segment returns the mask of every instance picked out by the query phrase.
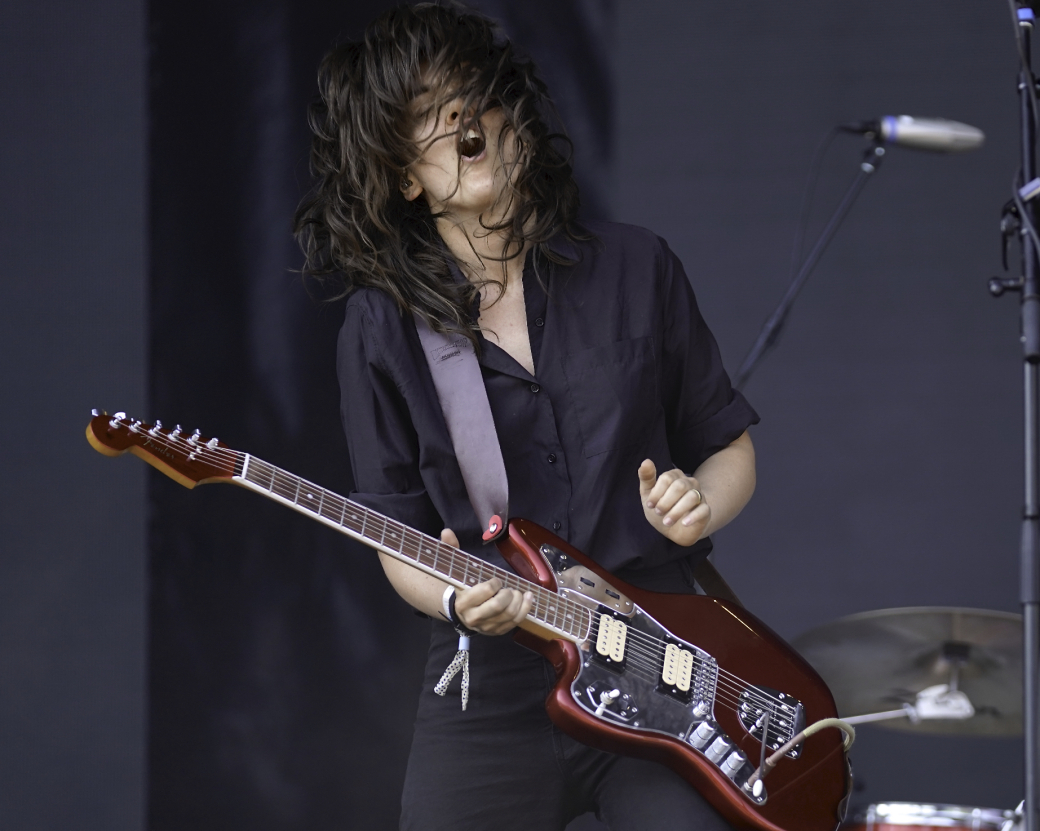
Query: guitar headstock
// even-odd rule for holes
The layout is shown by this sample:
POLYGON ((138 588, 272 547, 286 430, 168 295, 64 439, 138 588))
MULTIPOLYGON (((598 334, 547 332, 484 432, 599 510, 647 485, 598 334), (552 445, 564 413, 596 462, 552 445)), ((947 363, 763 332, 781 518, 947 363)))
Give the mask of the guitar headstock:
POLYGON ((215 438, 202 437, 197 429, 193 434, 186 434, 179 425, 172 430, 163 428, 159 420, 153 425, 129 418, 121 412, 111 416, 95 410, 86 431, 87 441, 99 452, 108 456, 115 456, 130 452, 186 487, 192 488, 197 484, 215 480, 227 480, 235 475, 236 463, 240 463, 242 454, 232 450, 215 438))

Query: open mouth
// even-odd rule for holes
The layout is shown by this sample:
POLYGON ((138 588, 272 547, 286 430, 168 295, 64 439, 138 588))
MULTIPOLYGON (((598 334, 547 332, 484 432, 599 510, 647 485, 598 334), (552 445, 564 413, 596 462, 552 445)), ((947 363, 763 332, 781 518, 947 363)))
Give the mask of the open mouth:
POLYGON ((459 142, 459 152, 462 157, 471 160, 481 155, 485 149, 486 145, 486 141, 482 133, 474 127, 470 127, 464 133, 459 142))

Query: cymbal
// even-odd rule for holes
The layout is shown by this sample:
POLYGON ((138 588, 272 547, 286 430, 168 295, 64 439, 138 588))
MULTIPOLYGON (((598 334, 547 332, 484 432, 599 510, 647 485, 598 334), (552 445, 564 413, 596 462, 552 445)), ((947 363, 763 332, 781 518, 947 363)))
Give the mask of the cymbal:
POLYGON ((906 718, 875 722, 882 727, 912 732, 962 735, 1017 736, 1023 733, 1022 698, 1022 658, 1023 628, 1021 615, 995 611, 947 607, 915 607, 871 611, 845 617, 802 634, 791 643, 813 666, 832 690, 841 716, 850 717, 900 708, 904 704, 915 704, 917 693, 935 685, 948 684, 965 693, 976 711, 967 719, 923 719, 915 723, 906 718))

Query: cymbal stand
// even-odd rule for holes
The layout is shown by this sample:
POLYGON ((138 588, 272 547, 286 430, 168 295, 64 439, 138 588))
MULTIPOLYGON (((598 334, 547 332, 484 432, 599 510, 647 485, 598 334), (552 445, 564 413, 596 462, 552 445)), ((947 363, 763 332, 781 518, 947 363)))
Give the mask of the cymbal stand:
POLYGON ((1015 17, 1017 43, 1021 61, 1018 77, 1021 147, 1021 171, 1014 188, 1013 205, 1006 211, 1002 227, 1005 235, 1016 232, 1020 240, 1022 276, 1014 278, 992 278, 989 289, 996 297, 1008 290, 1019 292, 1021 300, 1021 338, 1024 366, 1024 419, 1025 491, 1020 553, 1024 639, 1023 672, 1024 676, 1025 796, 1023 819, 1024 831, 1040 831, 1038 800, 1040 796, 1040 764, 1038 760, 1040 721, 1040 685, 1037 678, 1040 665, 1040 456, 1040 408, 1038 404, 1040 377, 1040 237, 1037 233, 1037 214, 1033 196, 1040 192, 1036 171, 1036 81, 1031 64, 1031 37, 1034 26, 1034 13, 1029 4, 1020 0, 1008 0, 1015 17))

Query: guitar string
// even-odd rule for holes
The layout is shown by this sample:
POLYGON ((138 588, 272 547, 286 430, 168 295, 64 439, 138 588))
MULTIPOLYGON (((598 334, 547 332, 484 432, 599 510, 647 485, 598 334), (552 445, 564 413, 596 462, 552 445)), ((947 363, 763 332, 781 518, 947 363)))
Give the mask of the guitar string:
MULTIPOLYGON (((661 667, 663 667, 663 655, 636 649, 630 651, 626 650, 626 666, 630 656, 635 664, 651 672, 654 680, 661 676, 661 667)), ((741 697, 741 693, 751 693, 746 689, 742 690, 731 684, 723 684, 716 681, 715 690, 716 701, 720 699, 734 710, 739 712, 744 701, 741 697)), ((749 694, 746 699, 749 704, 761 704, 763 710, 769 710, 771 714, 771 723, 774 728, 779 724, 779 717, 786 714, 778 712, 771 702, 758 699, 749 694)), ((702 666, 708 665, 702 661, 702 666)))
MULTIPOLYGON (((776 711, 776 704, 780 707, 791 706, 763 691, 715 664, 717 670, 719 674, 719 685, 726 684, 733 693, 747 693, 749 699, 771 709, 778 716, 783 714, 776 711)), ((628 631, 630 639, 634 641, 642 639, 644 647, 649 643, 651 656, 663 662, 668 641, 662 641, 629 626, 628 631)), ((700 666, 713 666, 697 654, 691 653, 695 662, 700 666)), ((598 618, 595 625, 598 634, 598 618)))
MULTIPOLYGON (((290 496, 293 503, 310 510, 310 502, 301 502, 300 496, 306 484, 307 496, 312 502, 314 494, 320 494, 318 509, 313 512, 374 541, 376 534, 365 533, 365 526, 369 519, 382 524, 373 531, 381 531, 378 543, 394 549, 412 561, 433 568, 443 575, 463 583, 482 582, 496 576, 508 586, 533 591, 540 612, 544 605, 546 614, 570 611, 572 621, 575 613, 584 613, 587 618, 587 610, 523 578, 480 560, 403 524, 374 512, 302 479, 299 486, 290 496), (347 506, 352 506, 356 515, 351 518, 355 521, 361 516, 361 527, 353 528, 341 521, 346 515, 347 506), (325 515, 323 509, 325 496, 341 513, 341 520, 325 515), (446 569, 440 571, 437 567, 442 557, 446 560, 446 569), (463 565, 460 577, 458 563, 460 558, 463 565), (432 559, 423 557, 423 548, 428 556, 432 553, 432 559)), ((285 485, 296 485, 298 478, 266 463, 261 463, 272 480, 270 484, 253 479, 249 480, 288 500, 290 495, 285 485)), ((554 621, 544 620, 551 625, 557 625, 554 621)))
MULTIPOLYGON (((182 442, 191 449, 191 455, 205 462, 205 457, 216 459, 231 465, 230 476, 242 476, 234 471, 238 462, 244 461, 247 455, 252 463, 268 469, 271 475, 271 483, 269 487, 247 477, 241 477, 268 490, 275 495, 275 479, 280 478, 287 484, 297 485, 292 500, 293 504, 310 510, 306 504, 301 505, 298 500, 299 494, 305 484, 314 492, 321 494, 322 498, 329 496, 343 503, 342 509, 345 513, 347 504, 361 510, 364 521, 371 517, 377 519, 384 524, 384 534, 380 544, 384 544, 387 525, 401 528, 403 546, 405 533, 410 532, 434 543, 438 553, 443 553, 451 559, 453 567, 456 551, 470 558, 466 553, 448 546, 429 536, 423 534, 378 513, 307 481, 276 466, 243 452, 219 446, 211 447, 205 442, 198 438, 193 445, 182 433, 175 436, 169 431, 164 431, 136 421, 125 425, 131 432, 141 436, 146 436, 179 452, 182 451, 177 442, 182 442)), ((548 611, 551 607, 549 597, 556 601, 557 605, 568 609, 582 617, 590 615, 590 610, 534 583, 525 580, 502 569, 489 563, 480 562, 474 565, 482 577, 484 568, 513 588, 525 584, 533 594, 536 590, 544 596, 548 611)), ((716 665, 720 680, 722 675, 726 675, 730 694, 743 685, 750 696, 772 709, 772 705, 786 706, 784 702, 768 693, 764 693, 738 676, 716 665), (738 686, 734 688, 733 681, 739 682, 738 686)), ((663 651, 669 642, 630 628, 628 629, 656 649, 660 649, 663 661, 663 651)), ((591 630, 598 627, 598 621, 591 612, 591 626, 584 629, 591 634, 591 630)), ((350 528, 351 530, 371 540, 362 530, 350 528)), ((276 493, 282 498, 289 500, 287 493, 276 493)), ((332 520, 321 513, 320 508, 314 514, 332 520)), ((558 624, 543 621, 554 627, 558 624)), ((578 637, 581 631, 571 633, 578 637)), ((342 527, 346 527, 341 520, 338 524, 342 527)), ((416 562, 420 562, 417 551, 416 562)), ((123 425, 122 421, 116 420, 118 424, 123 425)), ((400 553, 407 555, 403 548, 400 553)), ((468 576, 468 566, 464 572, 468 576)), ((696 654, 695 660, 701 660, 696 654)))
MULTIPOLYGON (((346 513, 347 505, 356 505, 342 497, 268 463, 250 456, 253 466, 270 479, 270 485, 256 478, 244 477, 253 483, 267 489, 271 493, 291 501, 295 504, 324 518, 333 519, 332 517, 324 517, 325 497, 329 497, 333 505, 341 510, 341 518, 336 524, 346 528, 342 520, 346 513), (301 502, 300 495, 306 490, 308 499, 313 500, 314 495, 320 495, 318 506, 313 506, 308 502, 301 502)), ((424 563, 419 549, 422 547, 421 539, 425 538, 437 546, 434 553, 433 568, 442 554, 450 559, 449 575, 455 577, 454 549, 401 524, 376 514, 383 524, 380 544, 387 544, 387 530, 399 528, 401 536, 401 545, 399 552, 416 562, 424 563), (412 544, 413 551, 406 550, 409 546, 407 536, 409 532, 416 535, 418 545, 412 544)), ((234 466, 244 458, 240 452, 222 448, 210 448, 202 442, 197 442, 193 447, 196 456, 206 456, 222 458, 234 466)), ((483 573, 485 568, 493 571, 492 576, 497 576, 512 587, 520 587, 512 574, 485 563, 474 564, 481 580, 491 578, 483 573)), ((552 604, 554 600, 567 611, 567 601, 556 594, 534 584, 528 584, 535 589, 541 589, 543 596, 539 599, 545 603, 547 613, 552 613, 558 619, 557 611, 552 604)), ((652 639, 636 630, 631 630, 656 646, 662 663, 666 643, 656 638, 652 639)), ((375 536, 369 537, 363 533, 364 524, 370 511, 362 506, 356 506, 361 509, 362 528, 350 528, 371 540, 375 536)), ((152 439, 162 439, 165 444, 176 446, 173 441, 159 430, 155 436, 139 428, 138 433, 148 433, 152 439)), ((571 608, 571 621, 575 611, 584 618, 585 607, 571 608)), ((770 702, 762 699, 757 694, 758 703, 771 709, 770 702)), ((389 536, 396 543, 397 535, 391 530, 389 536)), ((542 603, 536 603, 536 610, 540 615, 542 603)), ((463 575, 469 576, 468 564, 463 575)), ((731 689, 730 693, 737 694, 737 690, 731 689)), ((722 670, 727 676, 732 674, 722 670)), ((699 656, 695 656, 700 664, 699 656)), ((568 624, 564 623, 565 631, 568 624)), ((550 625, 557 625, 555 621, 550 625)), ((658 657, 651 655, 651 659, 658 657)))
MULTIPOLYGON (((720 683, 725 682, 733 691, 742 687, 748 688, 739 690, 741 692, 747 692, 750 698, 773 709, 773 705, 779 705, 783 707, 785 703, 781 700, 765 693, 724 669, 714 664, 720 675, 720 683), (733 684, 734 680, 739 683, 733 684)), ((629 642, 636 641, 642 641, 641 645, 645 648, 648 644, 651 656, 663 663, 668 642, 658 639, 630 626, 627 628, 629 642)), ((691 653, 694 660, 700 666, 713 666, 695 653, 691 653)), ((594 624, 597 635, 598 633, 599 617, 594 624)))
MULTIPOLYGON (((535 599, 535 611, 541 622, 579 638, 587 632, 591 623, 591 613, 587 608, 510 572, 480 560, 356 503, 294 475, 260 459, 250 456, 250 469, 244 479, 316 515, 334 522, 380 545, 396 546, 399 535, 401 544, 396 550, 412 561, 427 565, 422 556, 422 539, 435 546, 431 568, 443 559, 448 569, 439 573, 463 584, 481 582, 497 576, 508 587, 532 592, 535 599), (349 505, 362 519, 361 527, 355 528, 343 522, 349 505), (341 511, 341 519, 325 515, 325 497, 341 511), (378 542, 375 534, 365 534, 364 526, 370 520, 380 523, 373 529, 381 533, 378 542), (249 474, 256 467, 270 482, 259 480, 249 474), (471 572, 476 572, 477 577, 470 581, 471 572), (306 493, 309 502, 299 498, 306 493), (408 540, 408 534, 415 535, 415 540, 408 540), (313 505, 315 495, 321 498, 313 505), (458 560, 464 565, 460 570, 458 560)), ((134 432, 180 452, 183 448, 177 444, 179 438, 200 461, 218 459, 231 467, 230 476, 242 476, 235 470, 247 455, 227 448, 211 447, 201 440, 189 445, 186 437, 172 437, 160 429, 153 433, 139 425, 134 432)))
MULTIPOLYGON (((336 524, 346 528, 342 520, 345 515, 347 505, 355 504, 334 493, 319 487, 262 460, 250 457, 252 463, 270 478, 270 485, 247 476, 245 478, 279 496, 291 501, 309 511, 314 507, 307 502, 301 502, 299 497, 306 487, 308 498, 312 500, 315 494, 320 496, 319 503, 312 512, 331 520, 333 517, 324 517, 323 509, 326 497, 330 497, 334 506, 341 510, 341 518, 336 524)), ((422 546, 421 541, 424 537, 438 546, 434 553, 433 567, 435 568, 440 555, 447 555, 451 562, 449 566, 449 575, 454 577, 455 563, 454 549, 401 524, 376 514, 383 524, 380 544, 386 544, 387 532, 390 528, 400 528, 401 544, 399 552, 418 563, 423 562, 420 550, 422 546), (414 552, 408 552, 408 531, 416 535, 418 544, 413 543, 414 552)), ((221 458, 235 466, 244 457, 240 452, 218 447, 214 448, 209 447, 203 442, 197 441, 195 445, 189 445, 198 457, 205 456, 221 458)), ((492 576, 497 576, 512 587, 519 587, 513 575, 489 564, 481 563, 475 565, 480 579, 491 579, 483 573, 484 568, 492 570, 492 576)), ((558 617, 552 605, 553 600, 566 609, 567 601, 554 593, 532 583, 530 586, 543 592, 545 596, 538 598, 546 604, 546 612, 558 617)), ((660 659, 663 663, 665 642, 648 636, 636 630, 630 630, 657 647, 660 659)), ((166 444, 175 446, 176 439, 171 439, 159 429, 154 435, 139 428, 137 432, 141 434, 147 434, 153 439, 161 439, 166 444)), ((370 511, 359 506, 362 511, 362 528, 350 529, 365 536, 363 532, 364 524, 370 511)), ((771 704, 780 702, 764 700, 760 694, 753 694, 760 704, 773 709, 771 704)), ((571 610, 573 619, 573 613, 587 611, 583 606, 571 610)), ((726 675, 733 675, 722 668, 716 668, 726 675)), ((397 536, 391 531, 390 538, 396 542, 397 536)), ((537 603, 537 612, 541 613, 541 603, 537 603)), ((468 564, 463 575, 469 576, 468 564)), ((737 695, 738 690, 734 688, 729 691, 737 695)), ((717 682, 717 689, 723 686, 717 682)), ((700 656, 695 656, 700 664, 700 656)), ((651 655, 652 660, 659 656, 651 655)), ((733 687, 732 683, 725 686, 733 687)), ((557 625, 554 620, 551 625, 557 625)))
MULTIPOLYGON (((660 676, 654 667, 638 661, 631 662, 626 659, 626 670, 641 678, 648 683, 655 683, 660 676)), ((716 705, 721 705, 723 709, 730 711, 743 723, 740 713, 739 701, 717 693, 713 700, 716 705)), ((767 744, 772 739, 774 743, 784 740, 784 734, 777 731, 771 723, 767 728, 765 738, 756 738, 760 743, 764 740, 767 744)), ((754 734, 745 726, 745 730, 754 738, 754 734)))
MULTIPOLYGON (((778 717, 783 715, 774 705, 780 702, 771 701, 756 693, 755 688, 733 684, 730 680, 716 677, 716 693, 725 692, 730 698, 730 703, 739 702, 741 694, 747 694, 747 702, 761 705, 763 709, 769 709, 772 715, 778 717)), ((664 651, 637 647, 634 643, 630 654, 639 656, 642 660, 643 665, 654 668, 663 666, 664 660, 664 651)), ((718 670, 717 664, 713 665, 694 656, 700 668, 713 668, 718 670)), ((598 636, 599 623, 598 619, 594 624, 593 636, 598 636)), ((628 649, 629 642, 626 638, 626 660, 630 653, 628 649)), ((629 628, 629 631, 645 637, 645 634, 629 628)))

